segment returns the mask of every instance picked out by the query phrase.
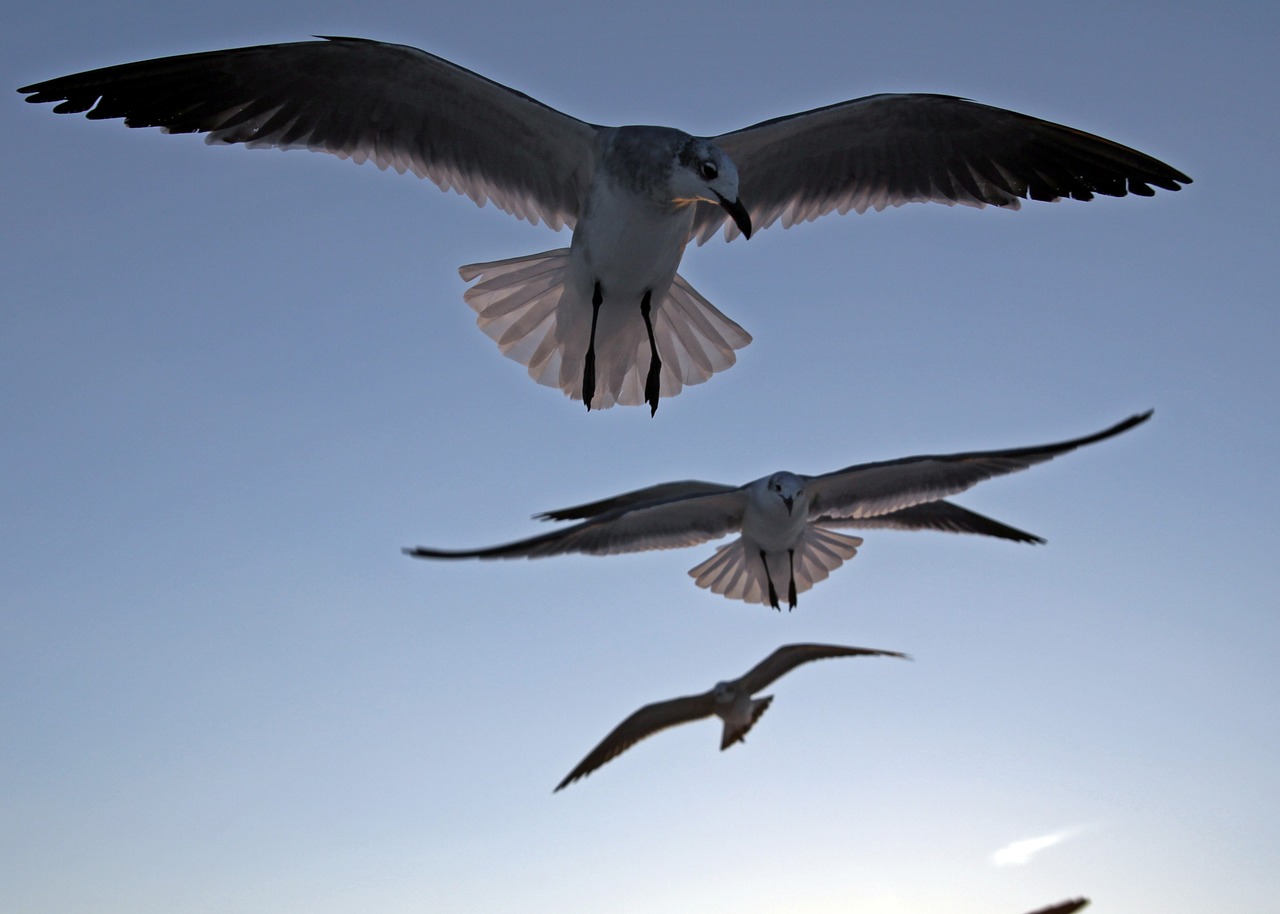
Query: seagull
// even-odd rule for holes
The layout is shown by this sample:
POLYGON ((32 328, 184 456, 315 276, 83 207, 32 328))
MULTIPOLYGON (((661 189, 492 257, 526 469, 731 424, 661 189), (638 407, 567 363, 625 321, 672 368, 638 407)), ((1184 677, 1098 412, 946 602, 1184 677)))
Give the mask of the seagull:
POLYGON ((1023 542, 1044 542, 1039 538, 942 500, 987 479, 1025 469, 1083 446, 1111 438, 1148 420, 1153 411, 1143 412, 1094 434, 1052 444, 1002 450, 911 457, 856 465, 814 477, 781 471, 739 486, 693 481, 665 483, 594 502, 535 516, 547 520, 583 519, 575 525, 503 545, 470 550, 447 550, 420 546, 402 550, 409 556, 425 559, 490 559, 535 558, 571 553, 605 555, 690 546, 740 531, 741 535, 688 572, 697 585, 729 598, 779 607, 784 587, 789 608, 797 606, 797 597, 855 555, 863 538, 834 532, 831 527, 883 527, 977 533, 1023 542))
POLYGON ((835 211, 842 214, 918 202, 1018 208, 1021 199, 1050 201, 1178 190, 1192 179, 1148 155, 1083 131, 963 99, 938 94, 877 94, 789 115, 709 138, 662 126, 605 127, 587 123, 430 53, 408 46, 347 36, 191 54, 106 67, 19 88, 32 103, 56 103, 53 110, 176 133, 203 133, 207 143, 320 151, 417 176, 532 223, 574 229, 569 247, 459 268, 480 328, 536 380, 594 408, 657 403, 731 366, 752 337, 677 274, 686 244, 707 242, 722 228, 727 241, 780 222, 785 228, 835 211))
POLYGON ((802 664, 819 659, 853 656, 885 656, 910 659, 906 654, 894 651, 821 644, 791 644, 780 647, 738 679, 719 682, 707 692, 646 705, 631 715, 609 733, 552 791, 557 792, 611 760, 641 740, 664 729, 715 715, 724 720, 721 751, 741 741, 772 702, 774 696, 752 697, 758 692, 802 664))

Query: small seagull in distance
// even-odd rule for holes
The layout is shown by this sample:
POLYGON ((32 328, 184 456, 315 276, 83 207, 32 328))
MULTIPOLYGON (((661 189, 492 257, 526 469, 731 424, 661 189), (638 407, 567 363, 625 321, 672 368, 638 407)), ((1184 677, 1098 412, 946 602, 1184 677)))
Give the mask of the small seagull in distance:
POLYGON ((780 647, 739 679, 719 682, 707 692, 646 705, 625 719, 571 771, 555 788, 556 792, 592 772, 641 740, 664 729, 715 715, 724 721, 721 750, 741 741, 772 702, 774 696, 752 697, 759 691, 802 664, 819 659, 853 656, 885 656, 910 659, 906 654, 893 651, 819 644, 793 644, 780 647))
POLYGON ((696 584, 726 597, 780 608, 780 592, 794 609, 798 596, 855 555, 863 539, 831 531, 830 527, 887 527, 977 533, 1023 542, 1044 542, 1037 537, 942 500, 987 479, 1023 470, 1083 446, 1111 438, 1148 420, 1149 410, 1094 434, 1052 444, 1012 449, 923 456, 856 465, 822 475, 808 476, 783 471, 738 486, 692 481, 665 483, 599 501, 539 515, 546 520, 582 519, 580 523, 542 535, 488 548, 452 550, 420 546, 403 550, 409 556, 426 559, 493 559, 534 558, 573 553, 605 555, 690 546, 737 532, 742 534, 689 572, 696 584))
POLYGON ((327 37, 319 40, 197 53, 124 64, 37 82, 19 89, 31 103, 56 103, 53 110, 177 133, 204 133, 208 143, 310 149, 415 175, 530 222, 574 229, 570 247, 460 268, 479 327, 536 380, 596 408, 657 403, 731 366, 751 337, 676 273, 688 242, 705 243, 722 228, 727 241, 780 222, 785 227, 826 215, 924 202, 1018 208, 1022 199, 1050 201, 1175 191, 1192 179, 1153 157, 1081 130, 955 97, 933 94, 876 94, 773 119, 710 138, 663 126, 597 126, 566 115, 526 95, 417 48, 357 38, 327 37))

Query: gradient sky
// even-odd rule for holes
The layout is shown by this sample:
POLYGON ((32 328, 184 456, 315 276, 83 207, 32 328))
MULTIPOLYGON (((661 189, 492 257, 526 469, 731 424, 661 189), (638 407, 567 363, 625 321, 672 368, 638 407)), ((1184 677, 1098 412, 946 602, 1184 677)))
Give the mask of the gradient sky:
POLYGON ((1099 914, 1269 910, 1280 895, 1277 561, 1277 215, 1268 189, 1280 140, 1277 8, 1264 3, 898 3, 881 5, 686 3, 611 4, 53 3, 0 13, 0 130, 6 255, 0 267, 0 910, 86 914, 729 912, 736 914, 1014 914, 1083 893, 1099 914), (531 380, 476 329, 456 267, 568 244, 559 236, 409 178, 308 153, 251 151, 55 115, 11 91, 36 80, 147 57, 308 37, 351 34, 420 46, 597 124, 661 123, 708 135, 877 91, 932 91, 961 95, 1093 131, 1162 158, 1196 179, 1184 192, 997 211, 912 205, 689 250, 681 274, 756 337, 733 369, 647 410, 592 412, 531 380), (782 614, 698 590, 684 573, 714 547, 606 558, 434 565, 401 556, 402 545, 482 546, 535 532, 531 514, 668 479, 743 482, 782 468, 807 473, 911 454, 1035 444, 1094 431, 1148 407, 1154 420, 1122 437, 977 488, 957 501, 1049 539, 1036 547, 932 533, 869 533, 859 555, 782 614), (744 744, 720 754, 717 722, 689 725, 648 740, 558 795, 551 789, 612 726, 643 703, 702 690, 796 640, 906 650, 915 662, 865 658, 811 664, 776 684, 774 705, 744 744))

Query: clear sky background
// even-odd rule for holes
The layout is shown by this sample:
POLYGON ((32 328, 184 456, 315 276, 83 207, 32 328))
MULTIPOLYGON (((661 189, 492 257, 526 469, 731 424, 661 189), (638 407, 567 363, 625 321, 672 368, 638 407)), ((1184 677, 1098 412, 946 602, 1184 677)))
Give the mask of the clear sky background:
POLYGON ((4 251, 0 282, 0 910, 84 914, 706 912, 820 914, 1014 914, 1082 893, 1100 914, 1268 911, 1280 895, 1277 561, 1277 154, 1280 11, 1266 3, 956 3, 832 4, 644 3, 53 3, 4 10, 0 62, 4 251), (596 124, 663 123, 705 135, 879 91, 959 94, 1099 133, 1163 159, 1196 179, 1184 192, 997 211, 917 205, 689 249, 681 274, 756 337, 733 369, 662 403, 656 419, 635 408, 593 413, 532 381, 475 328, 456 267, 568 244, 559 236, 412 179, 314 154, 249 151, 51 114, 11 90, 83 69, 191 51, 303 39, 312 34, 356 35, 418 45, 596 124), (938 533, 869 533, 859 555, 783 614, 702 592, 684 574, 714 547, 606 558, 434 565, 401 556, 402 545, 481 546, 537 532, 530 514, 673 478, 741 483, 782 468, 806 473, 912 454, 1035 444, 1091 432, 1151 406, 1155 419, 1122 437, 971 491, 959 502, 1049 539, 1036 547, 938 533), (906 650, 916 661, 831 660, 793 672, 747 743, 720 754, 716 721, 664 732, 555 796, 551 788, 622 718, 644 703, 703 690, 796 640, 906 650), (996 852, 1035 837, 1048 845, 1019 864, 996 852))

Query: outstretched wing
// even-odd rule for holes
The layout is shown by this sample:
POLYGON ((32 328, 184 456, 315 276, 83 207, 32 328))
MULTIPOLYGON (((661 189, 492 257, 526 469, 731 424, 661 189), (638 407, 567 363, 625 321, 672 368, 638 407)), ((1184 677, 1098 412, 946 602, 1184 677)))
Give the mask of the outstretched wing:
POLYGON ((851 527, 859 529, 934 530, 943 532, 980 534, 1020 542, 1042 544, 1046 542, 1042 537, 1017 529, 948 501, 934 501, 920 504, 875 517, 853 518, 824 515, 813 520, 816 525, 830 527, 851 527))
POLYGON ((1022 470, 1078 448, 1113 437, 1146 421, 1153 413, 1148 410, 1097 433, 1057 443, 1021 448, 931 456, 919 456, 853 466, 809 479, 806 486, 812 494, 810 516, 828 515, 839 518, 877 517, 919 504, 938 500, 961 492, 986 479, 1022 470))
POLYGON ((765 688, 782 676, 799 666, 810 661, 837 657, 856 656, 887 656, 909 659, 908 655, 895 651, 822 644, 802 643, 785 645, 777 649, 733 684, 737 688, 749 694, 753 694, 765 688))
POLYGON ((604 514, 656 502, 707 494, 723 493, 733 491, 736 487, 728 485, 692 480, 658 484, 589 503, 545 512, 535 515, 536 520, 577 520, 591 518, 604 514))
POLYGON ((536 558, 571 553, 605 555, 690 546, 726 535, 740 528, 746 497, 740 488, 727 491, 670 499, 601 514, 576 525, 530 538, 492 547, 468 550, 449 550, 426 547, 406 548, 404 553, 417 558, 454 559, 536 558))
POLYGON ((555 228, 574 224, 591 177, 593 143, 597 128, 445 60, 412 47, 354 38, 328 38, 318 41, 269 45, 184 55, 114 66, 44 81, 21 88, 31 103, 57 102, 55 113, 86 113, 90 119, 124 118, 129 127, 158 127, 170 133, 205 133, 208 143, 243 143, 251 147, 306 148, 425 177, 444 190, 454 189, 481 205, 490 200, 503 210, 535 224, 540 220, 555 228))
POLYGON ((1030 914, 1073 914, 1087 906, 1090 900, 1082 897, 1065 901, 1045 908, 1038 909, 1030 914))
MULTIPOLYGON (((931 94, 878 94, 763 122, 713 139, 735 162, 740 176, 740 197, 758 231, 780 220, 785 228, 833 212, 878 210, 915 201, 1017 208, 1021 199, 1052 201, 1065 197, 1089 201, 1095 194, 1152 196, 1154 187, 1175 191, 1192 180, 1171 166, 1133 149, 1077 129, 955 97, 931 94)), ((692 235, 702 244, 725 223, 725 238, 731 240, 740 233, 721 208, 701 203, 692 235)))
POLYGON ((616 727, 559 783, 553 792, 557 792, 576 780, 587 775, 643 739, 664 729, 710 716, 714 713, 713 693, 709 691, 700 695, 679 698, 647 705, 638 710, 616 727))

